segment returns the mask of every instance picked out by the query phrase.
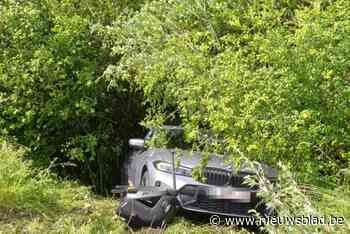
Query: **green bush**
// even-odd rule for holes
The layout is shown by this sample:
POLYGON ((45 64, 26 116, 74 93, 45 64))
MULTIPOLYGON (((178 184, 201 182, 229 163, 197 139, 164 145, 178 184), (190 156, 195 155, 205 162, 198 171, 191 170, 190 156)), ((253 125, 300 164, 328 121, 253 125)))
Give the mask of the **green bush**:
POLYGON ((348 72, 349 68, 350 22, 346 15, 350 8, 349 1, 334 1, 331 5, 326 1, 309 2, 280 0, 276 1, 203 1, 199 0, 185 1, 164 1, 147 3, 139 13, 109 29, 111 37, 108 42, 113 45, 112 49, 121 59, 115 64, 107 69, 115 80, 134 79, 143 90, 148 103, 152 109, 149 119, 156 118, 183 123, 189 139, 198 139, 201 129, 207 129, 215 136, 226 139, 227 147, 233 158, 242 154, 254 160, 265 161, 272 165, 281 160, 291 165, 304 180, 327 176, 334 182, 341 178, 336 176, 340 170, 349 167, 350 124, 348 72), (154 113, 160 113, 164 117, 155 116, 154 113))
POLYGON ((78 177, 85 183, 94 184, 96 191, 106 193, 116 181, 120 161, 126 152, 126 142, 130 134, 137 134, 140 129, 136 124, 142 117, 143 109, 138 92, 128 88, 133 85, 127 81, 123 83, 124 90, 107 89, 108 84, 103 80, 99 79, 108 64, 119 59, 111 55, 94 28, 105 28, 120 16, 122 11, 129 15, 143 1, 78 1, 74 0, 56 1, 21 1, 7 0, 0 2, 0 134, 15 137, 19 143, 27 146, 31 149, 30 154, 36 164, 47 168, 54 159, 57 170, 61 175, 78 177), (78 168, 60 167, 67 161, 75 163, 78 168))

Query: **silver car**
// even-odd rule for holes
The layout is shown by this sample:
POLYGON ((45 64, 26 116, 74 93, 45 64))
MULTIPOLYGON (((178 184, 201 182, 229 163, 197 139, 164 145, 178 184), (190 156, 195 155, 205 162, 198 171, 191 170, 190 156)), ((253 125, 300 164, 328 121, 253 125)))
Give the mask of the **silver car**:
MULTIPOLYGON (((260 202, 256 195, 258 188, 251 188, 243 183, 243 177, 252 173, 247 170, 238 170, 238 173, 233 173, 232 167, 225 165, 223 156, 213 154, 210 158, 204 171, 204 176, 207 178, 205 183, 198 182, 192 176, 192 171, 194 167, 199 165, 201 157, 200 153, 194 153, 184 150, 181 151, 180 164, 174 162, 174 148, 154 148, 146 147, 147 142, 157 137, 157 130, 150 130, 144 138, 140 139, 130 139, 129 144, 132 149, 131 155, 125 166, 127 173, 128 184, 135 187, 142 186, 154 186, 166 189, 169 188, 178 190, 178 200, 182 208, 186 210, 191 211, 232 216, 249 216, 249 210, 254 209, 265 212, 266 207, 262 205, 257 206, 260 202)), ((184 130, 178 126, 163 126, 162 130, 172 137, 174 143, 173 147, 186 149, 186 144, 183 140, 183 134, 184 130)), ((265 175, 271 180, 275 180, 277 174, 274 169, 264 166, 265 175)))

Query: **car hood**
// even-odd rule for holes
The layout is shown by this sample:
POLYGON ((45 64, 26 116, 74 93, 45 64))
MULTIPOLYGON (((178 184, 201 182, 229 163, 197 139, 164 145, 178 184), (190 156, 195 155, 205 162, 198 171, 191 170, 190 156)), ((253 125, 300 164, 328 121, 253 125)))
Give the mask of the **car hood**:
MULTIPOLYGON (((241 166, 239 170, 235 170, 232 166, 225 163, 227 157, 223 156, 224 155, 211 154, 208 161, 207 166, 208 167, 224 169, 235 173, 239 173, 254 174, 253 170, 248 168, 247 166, 241 166)), ((191 168, 193 168, 199 165, 202 157, 201 153, 185 151, 181 151, 180 153, 177 153, 176 161, 180 160, 180 165, 191 168)), ((152 152, 152 158, 157 160, 164 161, 171 163, 172 161, 172 150, 168 149, 153 149, 152 152)), ((277 177, 277 172, 275 169, 268 166, 264 164, 261 164, 265 175, 269 178, 273 178, 277 177)))

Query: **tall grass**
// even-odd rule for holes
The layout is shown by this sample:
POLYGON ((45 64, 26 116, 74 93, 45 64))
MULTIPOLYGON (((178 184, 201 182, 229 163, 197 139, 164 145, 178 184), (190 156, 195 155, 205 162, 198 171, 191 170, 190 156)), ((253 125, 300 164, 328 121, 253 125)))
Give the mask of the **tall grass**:
POLYGON ((6 213, 25 213, 31 216, 39 215, 44 213, 50 216, 63 211, 69 210, 71 204, 65 203, 66 199, 73 199, 73 196, 80 197, 86 195, 87 191, 81 189, 78 194, 74 190, 76 189, 68 182, 59 183, 54 178, 44 171, 36 171, 30 168, 30 162, 22 160, 24 151, 22 148, 14 149, 14 147, 6 143, 2 143, 0 150, 0 208, 6 213))
POLYGON ((23 155, 26 150, 21 147, 17 147, 0 140, 0 233, 110 233, 108 232, 118 233, 123 232, 125 226, 119 221, 114 219, 114 214, 115 202, 111 199, 95 197, 87 187, 79 186, 77 183, 60 180, 46 171, 33 169, 29 161, 24 160, 23 155))

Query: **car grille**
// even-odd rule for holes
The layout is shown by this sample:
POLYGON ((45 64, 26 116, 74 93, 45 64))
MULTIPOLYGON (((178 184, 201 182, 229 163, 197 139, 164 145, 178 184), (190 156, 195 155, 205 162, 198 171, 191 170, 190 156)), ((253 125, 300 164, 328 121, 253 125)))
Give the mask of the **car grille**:
POLYGON ((229 171, 217 168, 214 168, 208 167, 204 169, 204 175, 206 179, 206 183, 210 185, 214 185, 221 186, 229 184, 231 176, 231 174, 229 171))
POLYGON ((251 188, 253 188, 246 184, 244 184, 244 176, 248 175, 246 174, 240 174, 232 175, 230 171, 218 168, 206 167, 204 170, 204 175, 206 179, 206 184, 219 186, 230 185, 234 187, 251 188))

